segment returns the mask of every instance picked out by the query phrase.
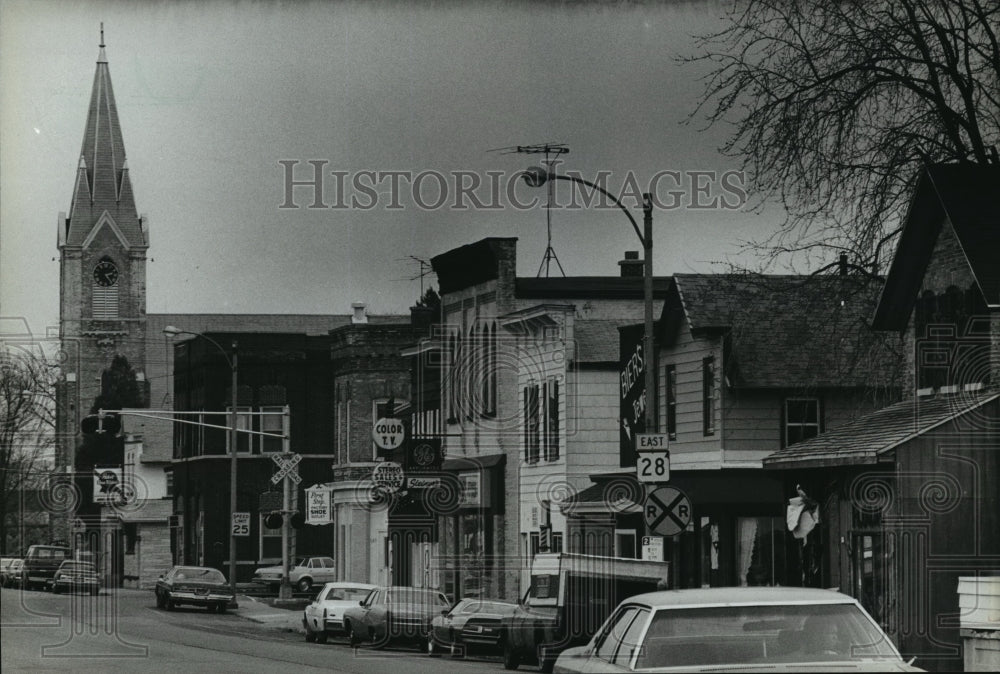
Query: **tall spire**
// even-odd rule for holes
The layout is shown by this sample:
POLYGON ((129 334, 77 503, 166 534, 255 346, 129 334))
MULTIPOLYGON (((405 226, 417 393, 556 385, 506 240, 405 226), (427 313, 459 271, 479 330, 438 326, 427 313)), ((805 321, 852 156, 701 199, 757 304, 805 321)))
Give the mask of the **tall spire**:
POLYGON ((146 242, 139 222, 125 157, 125 149, 105 51, 103 23, 101 23, 99 51, 81 153, 79 172, 86 175, 79 177, 75 186, 70 216, 67 223, 66 242, 70 245, 82 245, 105 211, 111 217, 129 246, 145 246, 146 242))

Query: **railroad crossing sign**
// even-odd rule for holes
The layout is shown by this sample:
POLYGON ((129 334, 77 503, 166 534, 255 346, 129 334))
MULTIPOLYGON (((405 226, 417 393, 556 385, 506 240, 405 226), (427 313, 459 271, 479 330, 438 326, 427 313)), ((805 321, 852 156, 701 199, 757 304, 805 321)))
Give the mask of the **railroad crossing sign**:
POLYGON ((301 478, 298 473, 297 466, 301 459, 301 455, 292 453, 286 455, 274 454, 271 458, 280 469, 271 477, 271 482, 276 485, 287 476, 296 485, 301 482, 301 478))
POLYGON ((692 517, 692 508, 690 500, 683 492, 676 488, 667 486, 658 488, 648 494, 643 509, 644 518, 650 533, 665 536, 675 536, 685 530, 692 517))
POLYGON ((401 446, 405 438, 405 429, 400 419, 386 417, 378 419, 373 428, 373 440, 378 447, 384 450, 394 450, 401 446))

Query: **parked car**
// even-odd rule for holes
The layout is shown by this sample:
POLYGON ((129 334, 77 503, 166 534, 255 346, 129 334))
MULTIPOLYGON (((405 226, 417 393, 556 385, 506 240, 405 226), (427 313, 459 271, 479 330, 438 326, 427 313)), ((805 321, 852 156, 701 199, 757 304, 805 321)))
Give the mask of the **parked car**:
POLYGON ((72 558, 72 552, 70 548, 62 546, 42 545, 33 545, 29 547, 21 572, 21 587, 27 589, 39 588, 45 589, 50 585, 52 578, 62 562, 72 558))
POLYGON ((305 641, 325 643, 329 635, 344 633, 343 615, 346 609, 353 606, 358 606, 360 601, 366 598, 376 586, 368 584, 347 582, 331 582, 325 584, 312 603, 305 607, 303 615, 303 625, 306 632, 305 641))
POLYGON ((89 562, 65 560, 59 567, 55 573, 51 582, 51 588, 54 593, 65 591, 71 592, 81 590, 86 591, 93 595, 97 595, 100 590, 100 582, 95 565, 89 562))
POLYGON ((564 650, 554 665, 557 672, 720 671, 922 671, 905 663, 888 637, 855 599, 834 591, 802 588, 745 587, 665 591, 639 595, 623 601, 586 646, 564 650))
POLYGON ((2 587, 15 588, 21 586, 21 578, 23 563, 24 560, 19 558, 10 558, 5 568, 0 569, 0 584, 2 587))
MULTIPOLYGON (((291 566, 289 573, 290 585, 301 592, 308 592, 314 584, 326 583, 336 580, 335 562, 331 557, 304 557, 295 559, 291 566)), ((280 585, 282 578, 282 565, 259 568, 255 571, 252 581, 275 589, 280 585)))
POLYGON ((443 610, 441 615, 435 617, 431 620, 428 653, 432 656, 439 654, 443 648, 455 654, 463 654, 468 647, 475 646, 499 647, 503 635, 502 618, 511 616, 516 608, 516 604, 476 598, 468 598, 460 601, 450 610, 443 610))
POLYGON ((204 606, 211 612, 225 613, 228 606, 235 598, 224 575, 216 569, 204 567, 179 566, 171 568, 166 574, 159 577, 154 590, 156 597, 157 607, 171 610, 180 605, 204 606))
POLYGON ((568 648, 586 644, 616 607, 625 598, 657 589, 666 577, 668 566, 659 561, 601 557, 571 553, 542 553, 536 555, 531 566, 531 583, 512 615, 504 618, 503 661, 505 669, 515 669, 522 663, 537 663, 542 672, 551 672, 559 653, 568 648))
POLYGON ((425 651, 428 647, 430 619, 451 606, 444 594, 435 590, 401 586, 377 587, 358 605, 348 608, 344 614, 344 628, 347 632, 350 644, 355 646, 363 641, 371 642, 378 647, 384 646, 393 639, 403 639, 419 643, 425 651))

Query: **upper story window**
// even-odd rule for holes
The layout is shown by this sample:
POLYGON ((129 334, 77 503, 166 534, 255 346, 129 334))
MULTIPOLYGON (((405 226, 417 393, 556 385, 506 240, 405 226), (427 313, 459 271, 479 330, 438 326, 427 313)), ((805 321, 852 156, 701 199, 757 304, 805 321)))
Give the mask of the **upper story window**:
POLYGON ((821 408, 820 401, 814 398, 791 398, 785 400, 783 415, 784 419, 782 441, 782 446, 788 446, 817 436, 822 430, 821 408))
POLYGON ((926 290, 917 301, 914 312, 915 342, 915 365, 918 389, 977 384, 990 385, 990 333, 987 307, 978 286, 974 284, 965 290, 952 286, 942 293, 926 290))
POLYGON ((117 319, 119 315, 119 272, 117 267, 110 258, 105 257, 98 262, 93 271, 92 294, 92 318, 100 320, 117 319))
POLYGON ((532 383, 524 387, 523 392, 524 420, 524 441, 525 461, 530 464, 538 462, 540 453, 540 420, 539 387, 538 383, 532 383))
POLYGON ((703 391, 702 395, 703 417, 703 434, 708 437, 715 434, 715 366, 714 357, 705 357, 702 362, 702 369, 703 391))

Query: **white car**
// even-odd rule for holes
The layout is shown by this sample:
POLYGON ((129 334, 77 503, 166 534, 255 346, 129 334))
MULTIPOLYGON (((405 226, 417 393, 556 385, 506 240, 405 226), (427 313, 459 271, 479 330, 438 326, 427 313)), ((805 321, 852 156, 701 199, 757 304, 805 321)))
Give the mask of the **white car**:
POLYGON ((327 582, 313 602, 304 608, 303 623, 306 641, 311 642, 325 643, 329 635, 344 633, 343 614, 348 607, 356 606, 377 586, 363 583, 343 582, 327 582))
POLYGON ((828 671, 923 671, 904 662, 892 642, 855 599, 831 590, 777 587, 733 587, 666 591, 637 595, 622 602, 587 645, 562 651, 555 664, 554 672, 583 672, 828 671))
MULTIPOLYGON (((334 581, 336 576, 335 562, 331 557, 297 557, 290 566, 289 579, 291 586, 301 592, 308 592, 314 585, 334 581)), ((253 582, 276 588, 282 583, 282 565, 258 568, 252 578, 253 582)))

